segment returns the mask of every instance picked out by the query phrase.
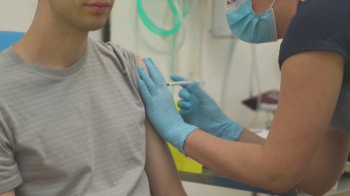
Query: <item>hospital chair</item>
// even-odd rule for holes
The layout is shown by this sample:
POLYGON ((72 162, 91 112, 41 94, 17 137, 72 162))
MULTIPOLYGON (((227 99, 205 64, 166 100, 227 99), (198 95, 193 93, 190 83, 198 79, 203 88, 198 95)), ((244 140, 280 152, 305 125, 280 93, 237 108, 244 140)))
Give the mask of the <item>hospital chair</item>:
POLYGON ((24 35, 24 33, 20 32, 1 31, 0 31, 0 52, 9 47, 13 44, 19 41, 24 35))

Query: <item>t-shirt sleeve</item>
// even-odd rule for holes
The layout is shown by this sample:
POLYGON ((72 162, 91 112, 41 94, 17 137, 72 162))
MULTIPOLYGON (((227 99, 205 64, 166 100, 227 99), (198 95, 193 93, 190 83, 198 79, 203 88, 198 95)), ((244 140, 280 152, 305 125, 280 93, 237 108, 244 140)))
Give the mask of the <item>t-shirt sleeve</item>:
POLYGON ((111 46, 113 48, 114 52, 122 65, 122 66, 124 70, 129 76, 135 88, 138 89, 138 82, 140 79, 139 72, 138 74, 137 68, 138 64, 137 59, 139 56, 133 52, 129 51, 118 45, 108 42, 107 44, 111 46))
POLYGON ((285 60, 291 56, 302 52, 315 51, 327 51, 339 53, 341 55, 346 59, 346 65, 345 70, 348 75, 349 73, 349 66, 350 59, 349 55, 350 45, 349 41, 350 33, 350 26, 347 19, 350 17, 350 13, 348 13, 348 9, 341 9, 341 4, 339 5, 332 1, 314 1, 306 1, 306 3, 299 3, 298 11, 292 20, 288 28, 280 49, 279 61, 280 67, 285 60))
POLYGON ((123 54, 124 56, 130 64, 130 70, 132 79, 135 86, 136 87, 138 88, 138 81, 140 80, 140 76, 137 70, 138 62, 138 60, 136 60, 140 57, 135 53, 122 48, 123 54))
POLYGON ((22 182, 22 178, 19 171, 17 164, 14 157, 13 145, 10 141, 9 137, 8 136, 3 129, 0 123, 0 194, 11 190, 15 188, 21 184, 22 182))

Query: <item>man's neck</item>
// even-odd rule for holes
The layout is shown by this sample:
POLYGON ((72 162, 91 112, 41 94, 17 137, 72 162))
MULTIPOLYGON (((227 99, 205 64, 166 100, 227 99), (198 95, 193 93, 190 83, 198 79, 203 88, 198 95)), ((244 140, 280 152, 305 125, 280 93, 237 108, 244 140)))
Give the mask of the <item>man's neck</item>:
POLYGON ((48 16, 44 17, 40 16, 48 13, 41 13, 38 10, 31 26, 25 36, 14 47, 14 48, 24 61, 34 64, 52 69, 61 70, 69 67, 78 61, 84 52, 87 45, 88 33, 87 31, 83 31, 69 25, 63 21, 58 21, 53 17, 48 16))

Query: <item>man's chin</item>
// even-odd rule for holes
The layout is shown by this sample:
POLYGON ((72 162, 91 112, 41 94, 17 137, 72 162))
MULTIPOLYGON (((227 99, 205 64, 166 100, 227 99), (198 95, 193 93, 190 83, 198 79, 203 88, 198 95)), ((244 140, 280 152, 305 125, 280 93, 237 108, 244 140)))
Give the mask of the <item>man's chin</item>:
POLYGON ((85 21, 80 23, 76 23, 76 27, 82 30, 87 31, 94 31, 99 30, 105 26, 107 22, 107 17, 99 18, 93 18, 89 20, 85 20, 85 21))
POLYGON ((96 31, 102 29, 105 25, 107 23, 105 23, 101 24, 91 25, 91 24, 87 26, 79 28, 82 30, 85 31, 96 31))

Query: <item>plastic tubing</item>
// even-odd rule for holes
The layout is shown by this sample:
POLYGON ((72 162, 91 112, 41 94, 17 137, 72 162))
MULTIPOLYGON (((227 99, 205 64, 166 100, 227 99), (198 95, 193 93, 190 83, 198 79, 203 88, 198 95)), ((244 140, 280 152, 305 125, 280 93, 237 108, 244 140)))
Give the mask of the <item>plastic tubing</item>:
POLYGON ((177 9, 176 4, 175 6, 174 0, 167 0, 170 9, 174 16, 174 22, 173 20, 174 25, 172 29, 169 30, 163 29, 154 24, 147 15, 142 5, 142 0, 138 0, 137 6, 138 8, 139 14, 141 19, 145 25, 151 32, 160 36, 169 36, 177 33, 180 28, 181 28, 183 15, 187 15, 190 11, 191 7, 191 3, 189 3, 188 9, 187 7, 186 0, 183 0, 184 6, 185 7, 187 8, 183 14, 179 13, 179 9, 177 9))
MULTIPOLYGON (((178 50, 176 48, 177 38, 177 34, 182 25, 182 19, 187 16, 190 12, 192 7, 192 0, 182 0, 183 8, 183 13, 180 13, 180 9, 176 0, 167 0, 170 9, 174 16, 173 21, 173 28, 169 30, 163 29, 154 24, 147 15, 144 9, 143 10, 142 0, 138 0, 137 2, 137 6, 140 17, 142 21, 146 27, 148 29, 153 33, 157 35, 165 37, 166 36, 172 36, 171 53, 170 68, 170 72, 171 74, 175 72, 175 54, 178 50)), ((174 89, 172 86, 171 90, 173 93, 174 89)))

